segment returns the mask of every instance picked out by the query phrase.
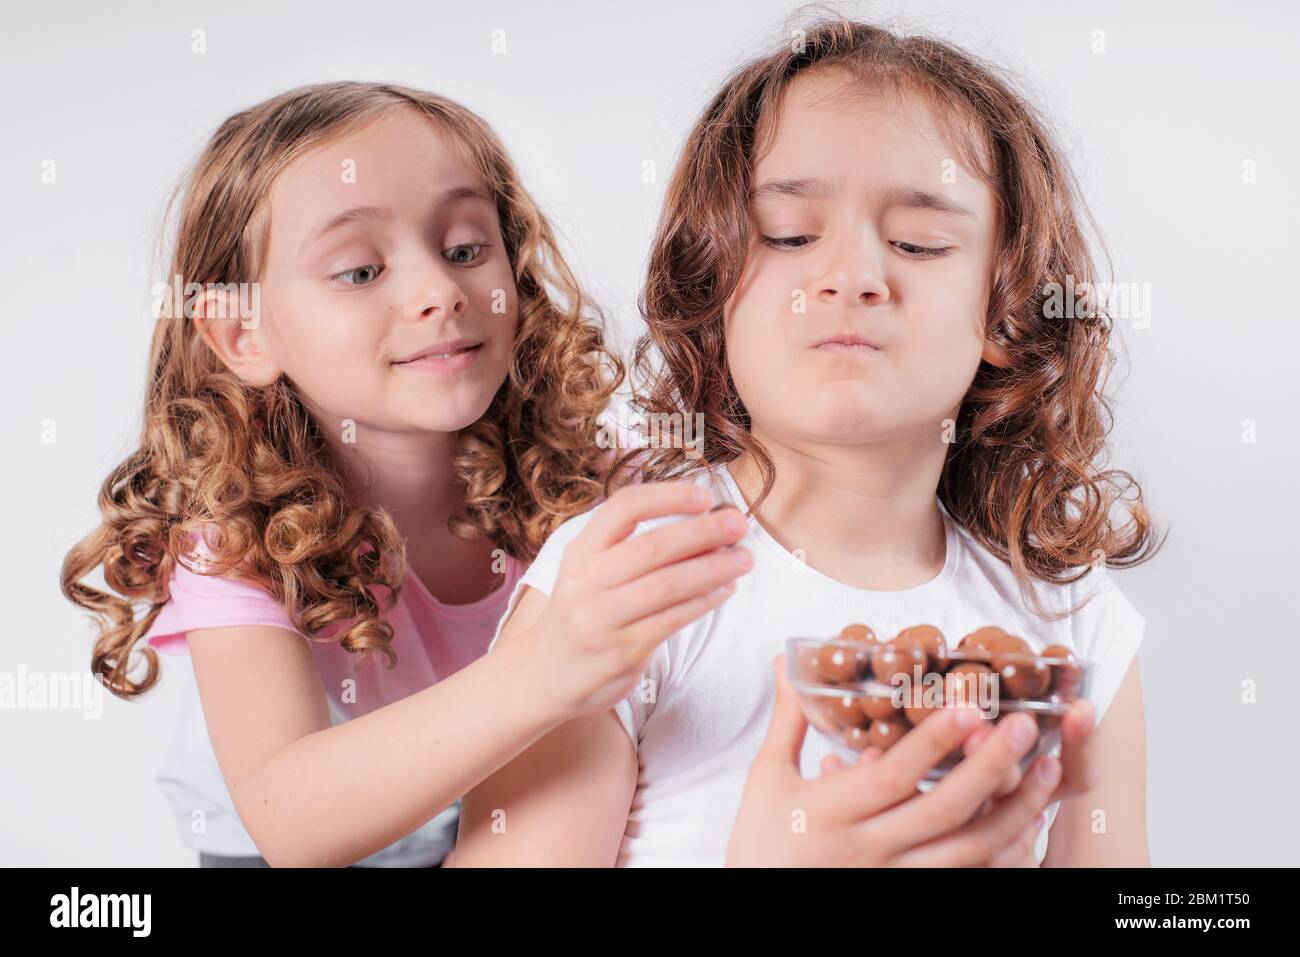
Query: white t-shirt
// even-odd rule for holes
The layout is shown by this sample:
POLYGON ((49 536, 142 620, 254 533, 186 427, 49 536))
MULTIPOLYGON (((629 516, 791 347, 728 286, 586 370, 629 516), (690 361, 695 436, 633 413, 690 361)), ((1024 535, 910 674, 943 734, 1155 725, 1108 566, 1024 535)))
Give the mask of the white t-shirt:
MULTIPOLYGON (((753 569, 738 579, 736 592, 722 605, 659 645, 638 688, 614 708, 638 754, 639 776, 618 859, 618 866, 721 866, 749 768, 766 735, 774 699, 773 656, 784 652, 787 637, 836 635, 848 623, 865 622, 883 637, 915 624, 934 624, 953 641, 981 626, 993 623, 1023 637, 1037 650, 1060 643, 1093 664, 1090 693, 1100 723, 1143 637, 1145 621, 1102 568, 1069 585, 1037 584, 1047 609, 1069 608, 1089 592, 1096 596, 1074 616, 1047 623, 1025 606, 1010 567, 979 544, 940 505, 946 532, 946 561, 938 577, 911 589, 872 592, 845 585, 815 570, 780 545, 752 517, 742 543, 755 558, 753 569)), ((515 588, 502 623, 511 615, 525 584, 551 595, 565 546, 586 526, 594 510, 566 521, 552 535, 515 588)), ((747 507, 727 467, 715 467, 695 479, 744 511, 747 507)), ((802 775, 814 777, 830 745, 810 726, 801 757, 802 775)), ((1053 802, 1035 848, 1041 863, 1059 802, 1053 802)), ((636 535, 673 519, 666 518, 640 524, 636 535)))

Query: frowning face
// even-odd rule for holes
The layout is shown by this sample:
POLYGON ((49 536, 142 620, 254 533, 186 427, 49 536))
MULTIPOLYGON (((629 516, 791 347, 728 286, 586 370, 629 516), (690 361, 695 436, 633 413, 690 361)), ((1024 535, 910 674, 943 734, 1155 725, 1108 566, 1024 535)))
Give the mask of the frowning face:
POLYGON ((944 418, 955 417, 985 351, 985 323, 995 244, 995 211, 991 190, 962 165, 947 133, 920 99, 891 92, 867 93, 837 70, 823 70, 797 78, 785 94, 778 128, 754 170, 751 193, 752 243, 740 283, 724 311, 730 370, 756 433, 789 443, 855 444, 924 436, 936 440, 944 418))

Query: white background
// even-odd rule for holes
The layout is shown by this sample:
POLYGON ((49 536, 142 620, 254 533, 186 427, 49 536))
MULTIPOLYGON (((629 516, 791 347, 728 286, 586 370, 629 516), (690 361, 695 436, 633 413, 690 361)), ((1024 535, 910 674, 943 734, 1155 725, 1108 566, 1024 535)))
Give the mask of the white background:
MULTIPOLYGON (((427 88, 458 99, 493 123, 564 240, 572 264, 628 344, 639 328, 635 301, 664 184, 685 132, 727 71, 783 33, 792 5, 773 1, 614 3, 320 2, 278 10, 268 2, 27 4, 9 11, 0 46, 0 78, 7 93, 0 153, 7 368, 3 377, 4 598, 11 622, 0 637, 0 671, 86 672, 92 635, 89 620, 60 596, 57 572, 66 549, 95 525, 97 487, 138 438, 158 232, 164 196, 225 116, 294 85, 336 79, 388 80, 427 88), (191 53, 192 30, 206 30, 207 52, 191 53), (57 161, 57 183, 40 182, 45 159, 57 161), (491 52, 495 30, 505 31, 506 53, 491 52), (40 439, 47 419, 58 428, 53 445, 40 439), (641 181, 644 161, 656 163, 656 182, 641 181)), ((1021 4, 936 2, 836 7, 949 38, 1016 70, 1058 126, 1113 255, 1117 280, 1152 284, 1151 327, 1121 328, 1126 347, 1115 376, 1114 462, 1141 480, 1154 518, 1172 531, 1158 559, 1117 579, 1149 624, 1140 654, 1149 732, 1149 841, 1155 865, 1300 864, 1293 798, 1298 789, 1292 684, 1300 661, 1296 569, 1297 321, 1291 284, 1297 274, 1297 52, 1300 18, 1289 4, 1077 2, 1021 4), (1254 160, 1258 181, 1242 182, 1244 161, 1254 160), (1243 682, 1255 682, 1257 703, 1243 703, 1243 682), (1105 53, 1093 52, 1095 30, 1105 30, 1105 53), (1253 420, 1257 441, 1243 442, 1244 420, 1253 420)), ((100 720, 58 710, 0 710, 0 864, 194 864, 152 779, 171 731, 187 663, 167 656, 161 686, 135 703, 107 697, 100 720)))

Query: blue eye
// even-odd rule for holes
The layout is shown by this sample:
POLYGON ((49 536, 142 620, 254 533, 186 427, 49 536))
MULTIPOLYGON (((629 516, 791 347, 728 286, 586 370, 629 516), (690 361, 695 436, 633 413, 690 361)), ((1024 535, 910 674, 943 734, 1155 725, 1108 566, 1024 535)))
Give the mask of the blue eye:
POLYGON ((786 237, 773 237, 764 235, 760 238, 763 244, 775 249, 786 250, 797 249, 812 242, 816 237, 805 235, 786 237))
POLYGON ((483 243, 467 243, 454 246, 443 252, 444 258, 458 265, 469 265, 479 259, 483 249, 489 244, 483 243))
POLYGON ((364 286, 371 284, 378 278, 384 267, 380 264, 370 264, 341 272, 330 277, 332 279, 339 280, 349 285, 364 286), (344 277, 355 276, 355 280, 345 280, 344 277))

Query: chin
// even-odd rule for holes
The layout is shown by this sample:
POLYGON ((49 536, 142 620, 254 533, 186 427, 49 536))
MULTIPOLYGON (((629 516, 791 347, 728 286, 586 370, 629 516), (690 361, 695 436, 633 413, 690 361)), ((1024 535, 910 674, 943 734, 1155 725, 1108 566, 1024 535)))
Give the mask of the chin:
POLYGON ((430 431, 455 432, 464 429, 481 419, 491 405, 492 393, 484 395, 464 396, 449 396, 444 399, 430 400, 415 407, 408 407, 406 419, 419 427, 430 431))
POLYGON ((822 441, 844 443, 868 440, 889 429, 892 423, 878 399, 862 394, 864 390, 857 388, 851 390, 835 389, 823 390, 817 402, 809 404, 800 424, 805 434, 816 437, 822 441))

